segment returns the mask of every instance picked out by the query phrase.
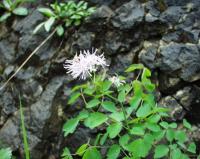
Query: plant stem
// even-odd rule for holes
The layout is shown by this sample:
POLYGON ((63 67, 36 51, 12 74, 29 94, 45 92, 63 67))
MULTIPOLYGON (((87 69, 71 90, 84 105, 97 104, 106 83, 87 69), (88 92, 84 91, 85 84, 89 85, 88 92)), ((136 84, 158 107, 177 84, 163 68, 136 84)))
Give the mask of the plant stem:
POLYGON ((30 159, 29 144, 28 146, 27 132, 25 126, 24 118, 23 109, 21 101, 21 98, 19 94, 20 107, 20 111, 21 125, 22 133, 23 137, 24 149, 25 153, 25 157, 26 159, 30 159))
POLYGON ((10 80, 14 79, 13 78, 22 68, 30 59, 45 43, 55 34, 56 30, 56 28, 41 44, 32 52, 20 66, 8 80, 4 83, 2 87, 0 87, 0 91, 1 90, 5 87, 7 86, 7 85, 10 81, 10 80))
POLYGON ((81 89, 81 96, 84 102, 84 103, 86 107, 87 103, 83 93, 82 88, 81 89))
POLYGON ((121 106, 124 117, 125 122, 128 129, 130 129, 126 115, 126 112, 124 107, 122 103, 120 101, 120 106, 121 106))

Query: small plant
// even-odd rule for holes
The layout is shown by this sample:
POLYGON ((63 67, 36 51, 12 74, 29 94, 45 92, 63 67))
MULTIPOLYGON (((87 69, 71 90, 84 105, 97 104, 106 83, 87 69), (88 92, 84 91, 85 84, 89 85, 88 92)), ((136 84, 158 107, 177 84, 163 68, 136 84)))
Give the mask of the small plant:
POLYGON ((55 2, 54 4, 50 4, 50 8, 40 8, 38 9, 42 14, 48 18, 46 21, 39 24, 34 31, 35 34, 41 27, 44 27, 47 32, 49 32, 51 29, 54 24, 56 26, 57 34, 60 36, 64 34, 64 27, 69 27, 73 25, 77 26, 80 25, 83 20, 89 16, 95 11, 95 7, 88 7, 88 6, 87 2, 81 1, 78 3, 77 4, 73 1, 70 1, 65 3, 61 3, 55 2))
POLYGON ((28 12, 27 8, 21 7, 22 4, 26 2, 32 2, 35 0, 2 0, 2 2, 0 2, 0 10, 1 8, 5 11, 3 15, 1 16, 0 17, 0 22, 3 22, 4 21, 12 15, 12 14, 20 16, 25 16, 29 13, 28 12))
POLYGON ((76 55, 73 60, 67 60, 64 66, 73 77, 84 79, 91 77, 91 79, 84 84, 75 86, 71 91, 71 95, 68 104, 71 105, 75 104, 78 99, 82 99, 85 106, 83 110, 76 116, 68 120, 63 126, 64 136, 66 137, 74 132, 80 123, 91 129, 96 129, 101 128, 101 132, 96 137, 96 139, 91 139, 86 143, 80 146, 75 153, 71 154, 69 149, 66 147, 63 152, 62 157, 64 159, 71 159, 75 156, 79 156, 85 159, 100 159, 104 158, 111 159, 115 159, 119 158, 126 159, 154 158, 187 159, 196 155, 196 144, 190 140, 186 133, 185 128, 192 132, 192 127, 184 118, 183 123, 185 129, 180 127, 174 122, 168 122, 163 120, 168 116, 168 110, 157 105, 154 95, 155 91, 155 85, 150 81, 151 74, 150 70, 145 67, 141 64, 132 64, 126 71, 126 73, 134 73, 134 80, 127 82, 125 77, 117 77, 107 78, 105 72, 98 75, 94 75, 99 66, 105 67, 106 65, 103 55, 97 55, 95 50, 91 55, 89 51, 85 51, 79 55, 76 55), (102 156, 101 149, 105 149, 107 152, 105 156, 102 156))
POLYGON ((11 159, 12 155, 12 150, 9 148, 4 148, 0 149, 0 158, 3 159, 11 159))

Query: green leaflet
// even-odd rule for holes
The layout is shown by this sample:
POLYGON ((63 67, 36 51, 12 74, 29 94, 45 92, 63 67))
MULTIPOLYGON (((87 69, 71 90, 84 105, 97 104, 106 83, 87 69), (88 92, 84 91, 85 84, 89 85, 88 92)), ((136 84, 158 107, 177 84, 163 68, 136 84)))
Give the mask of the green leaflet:
POLYGON ((91 113, 87 119, 86 119, 84 123, 86 127, 90 127, 88 128, 93 129, 98 126, 102 124, 108 120, 108 117, 102 113, 98 112, 94 112, 96 113, 91 113))
POLYGON ((79 119, 77 118, 71 118, 73 119, 69 119, 64 125, 63 128, 64 136, 68 136, 66 135, 73 133, 78 125, 79 121, 79 119))

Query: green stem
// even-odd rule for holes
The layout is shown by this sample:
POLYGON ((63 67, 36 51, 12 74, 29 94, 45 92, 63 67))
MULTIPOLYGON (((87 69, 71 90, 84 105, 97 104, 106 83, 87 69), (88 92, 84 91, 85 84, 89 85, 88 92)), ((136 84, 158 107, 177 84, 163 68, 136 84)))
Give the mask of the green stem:
POLYGON ((124 117, 125 122, 128 129, 130 130, 130 129, 126 115, 126 112, 124 107, 122 103, 120 103, 120 107, 121 106, 124 117))
POLYGON ((25 127, 25 123, 24 120, 25 122, 23 111, 22 103, 21 102, 21 98, 19 94, 20 107, 20 111, 21 125, 23 138, 24 148, 25 153, 25 157, 26 159, 30 159, 30 155, 28 141, 27 132, 25 127))

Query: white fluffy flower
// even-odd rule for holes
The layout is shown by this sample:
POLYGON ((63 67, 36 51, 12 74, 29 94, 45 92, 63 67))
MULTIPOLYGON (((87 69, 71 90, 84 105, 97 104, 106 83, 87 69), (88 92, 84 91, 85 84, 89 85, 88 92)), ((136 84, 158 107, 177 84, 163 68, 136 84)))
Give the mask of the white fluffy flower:
POLYGON ((113 82, 111 83, 113 84, 117 87, 118 87, 124 84, 125 82, 126 81, 121 79, 117 76, 112 76, 114 77, 110 77, 109 80, 109 81, 113 82))
POLYGON ((67 69, 67 73, 71 74, 74 79, 78 78, 78 77, 82 79, 86 79, 87 77, 91 76, 91 73, 96 71, 98 67, 99 66, 103 67, 107 66, 106 61, 103 54, 99 55, 96 54, 98 50, 99 49, 95 49, 93 52, 93 49, 91 54, 89 50, 80 51, 80 54, 75 56, 72 60, 66 60, 64 66, 65 69, 67 69))

